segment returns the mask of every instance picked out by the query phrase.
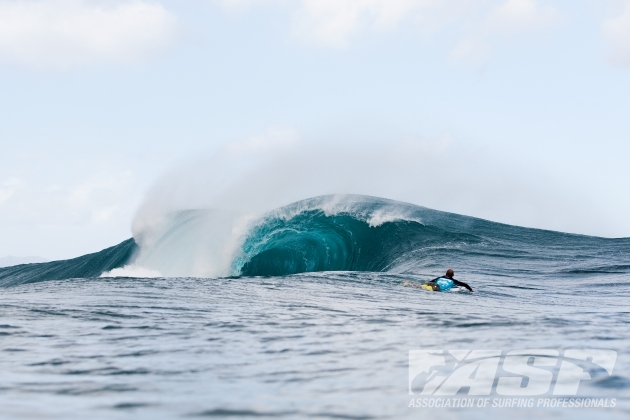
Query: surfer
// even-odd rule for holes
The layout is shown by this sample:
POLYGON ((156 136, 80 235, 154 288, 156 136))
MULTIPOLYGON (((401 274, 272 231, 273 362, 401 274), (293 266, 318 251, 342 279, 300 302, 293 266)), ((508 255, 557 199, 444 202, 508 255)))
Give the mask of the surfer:
POLYGON ((448 269, 445 275, 432 280, 426 284, 430 284, 435 290, 435 285, 438 289, 438 290, 442 289, 441 285, 438 283, 442 283, 438 280, 442 279, 446 279, 452 281, 452 283, 458 286, 463 287, 467 289, 471 292, 474 290, 467 284, 458 280, 454 279, 454 272, 452 269, 448 269))
POLYGON ((471 292, 474 290, 467 284, 458 280, 454 279, 454 272, 452 269, 448 269, 445 275, 434 279, 426 283, 419 285, 413 284, 407 281, 403 284, 406 286, 410 286, 435 291, 446 291, 450 289, 455 285, 465 288, 471 292))

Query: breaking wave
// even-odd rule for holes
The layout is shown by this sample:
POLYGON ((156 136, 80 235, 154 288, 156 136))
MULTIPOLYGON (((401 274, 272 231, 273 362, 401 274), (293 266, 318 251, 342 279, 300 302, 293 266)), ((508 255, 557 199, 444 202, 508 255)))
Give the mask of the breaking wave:
POLYGON ((223 210, 188 210, 171 213, 145 223, 134 234, 134 238, 100 252, 64 261, 22 265, 0 269, 0 285, 7 286, 46 280, 84 277, 113 276, 218 277, 225 276, 274 276, 317 271, 366 271, 400 273, 437 272, 449 267, 494 276, 572 276, 599 273, 626 273, 630 264, 630 238, 608 239, 511 226, 380 198, 355 195, 330 195, 303 200, 258 216, 243 215, 223 210))

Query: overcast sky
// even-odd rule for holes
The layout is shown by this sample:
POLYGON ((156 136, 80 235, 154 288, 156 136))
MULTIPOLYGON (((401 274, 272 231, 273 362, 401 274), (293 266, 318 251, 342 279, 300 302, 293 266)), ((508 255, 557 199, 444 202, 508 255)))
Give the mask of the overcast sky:
POLYGON ((338 186, 328 178, 323 188, 304 188, 304 197, 313 192, 370 193, 430 207, 514 224, 602 236, 630 237, 630 1, 568 1, 298 0, 150 1, 105 0, 0 0, 0 257, 37 255, 48 259, 67 258, 102 249, 131 236, 131 221, 150 187, 173 168, 195 164, 227 150, 245 148, 249 154, 272 153, 276 145, 305 144, 334 154, 339 148, 371 163, 350 165, 347 174, 337 168, 338 186), (389 171, 388 184, 376 185, 369 173, 381 154, 388 155, 387 167, 407 167, 408 171, 389 171), (405 188, 395 189, 396 176, 418 177, 399 181, 405 188))

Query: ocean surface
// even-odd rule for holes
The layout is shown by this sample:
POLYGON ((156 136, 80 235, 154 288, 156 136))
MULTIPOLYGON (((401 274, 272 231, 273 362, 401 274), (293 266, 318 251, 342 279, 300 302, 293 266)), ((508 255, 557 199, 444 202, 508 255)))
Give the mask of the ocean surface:
MULTIPOLYGON (((45 419, 186 418, 320 418, 324 419, 475 418, 628 418, 630 411, 630 238, 608 239, 517 227, 372 197, 356 196, 324 196, 298 202, 252 218, 229 214, 224 211, 194 209, 165 215, 158 223, 148 223, 119 245, 70 260, 0 268, 0 417, 45 419), (594 359, 585 360, 585 372, 575 398, 605 400, 608 407, 587 408, 545 407, 412 407, 423 387, 417 382, 409 389, 409 351, 419 349, 500 350, 504 361, 508 351, 545 349, 562 353, 568 349, 612 350, 618 354, 611 373, 597 366, 594 359), (454 268, 456 278, 471 285, 476 292, 454 291, 441 293, 403 286, 404 281, 420 284, 443 274, 447 268, 454 268), (132 276, 143 271, 154 277, 132 276)), ((557 378, 559 364, 546 369, 557 378)), ((495 381, 489 400, 498 398, 495 381)), ((533 398, 554 398, 551 391, 533 398)), ((464 387, 456 398, 469 398, 464 387)))

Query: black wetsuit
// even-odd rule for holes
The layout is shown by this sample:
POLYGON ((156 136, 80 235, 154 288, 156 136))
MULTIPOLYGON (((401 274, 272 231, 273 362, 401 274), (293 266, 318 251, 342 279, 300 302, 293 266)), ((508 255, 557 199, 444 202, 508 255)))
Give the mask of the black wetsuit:
POLYGON ((467 284, 463 282, 457 280, 451 277, 451 278, 443 276, 439 277, 434 279, 427 283, 425 283, 431 287, 432 287, 433 291, 440 291, 440 289, 436 281, 441 278, 452 280, 455 285, 462 287, 464 287, 473 293, 473 289, 467 284))

